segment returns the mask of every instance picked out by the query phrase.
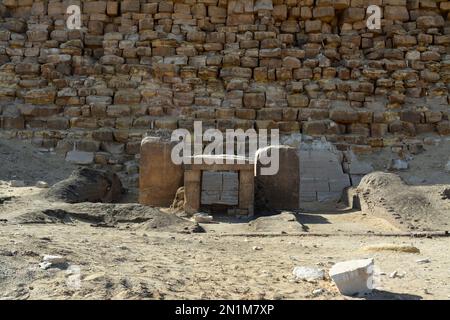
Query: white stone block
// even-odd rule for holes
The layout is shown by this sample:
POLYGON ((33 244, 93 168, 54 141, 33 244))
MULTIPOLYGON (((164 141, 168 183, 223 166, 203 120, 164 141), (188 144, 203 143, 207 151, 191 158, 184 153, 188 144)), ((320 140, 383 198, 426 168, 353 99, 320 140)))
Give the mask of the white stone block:
POLYGON ((337 263, 330 269, 329 274, 331 278, 334 282, 341 293, 341 294, 350 296, 358 294, 370 293, 373 288, 373 276, 374 262, 373 258, 369 258, 369 259, 353 260, 337 263))
POLYGON ((92 164, 94 160, 94 153, 92 152, 88 152, 73 150, 75 151, 69 151, 66 156, 66 161, 71 163, 83 165, 84 164, 92 164))
POLYGON ((322 269, 307 267, 302 266, 298 266, 293 269, 293 275, 298 279, 309 281, 323 280, 324 276, 324 272, 322 269))

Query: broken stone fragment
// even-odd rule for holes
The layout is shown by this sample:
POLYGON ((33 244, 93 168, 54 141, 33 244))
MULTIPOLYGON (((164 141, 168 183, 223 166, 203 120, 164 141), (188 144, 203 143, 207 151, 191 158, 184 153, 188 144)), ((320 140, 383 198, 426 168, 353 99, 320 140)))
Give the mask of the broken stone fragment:
POLYGON ((25 185, 24 181, 20 180, 11 180, 10 182, 10 186, 13 187, 25 187, 25 185))
POLYGON ((420 253, 420 249, 416 247, 411 245, 395 244, 391 244, 387 243, 389 244, 379 244, 369 245, 364 247, 363 250, 368 251, 376 252, 379 251, 392 251, 408 253, 420 253))
POLYGON ((398 159, 392 159, 390 164, 389 166, 389 170, 407 170, 409 167, 409 165, 407 161, 406 160, 398 159))
POLYGON ((49 186, 47 182, 43 181, 38 181, 35 186, 38 188, 48 188, 49 186))
POLYGON ((68 152, 65 159, 68 162, 81 165, 88 164, 92 164, 94 160, 94 154, 93 152, 89 152, 73 150, 68 152))
POLYGON ((297 279, 303 280, 310 281, 322 280, 324 277, 324 270, 322 269, 314 268, 310 267, 298 266, 293 269, 293 274, 296 278, 297 279))
POLYGON ((43 263, 42 261, 39 265, 41 269, 46 270, 50 268, 51 267, 65 264, 67 261, 68 260, 64 257, 57 255, 45 255, 43 258, 43 263))
POLYGON ((194 217, 195 222, 200 223, 208 223, 212 222, 213 218, 211 215, 201 214, 203 213, 197 213, 199 214, 195 214, 194 217))
POLYGON ((62 201, 69 203, 92 202, 103 202, 105 203, 118 202, 124 190, 123 190, 121 182, 119 178, 115 173, 87 168, 78 168, 66 179, 59 182, 52 186, 47 192, 46 197, 53 200, 62 201))
POLYGON ((373 258, 369 258, 369 259, 353 260, 337 263, 330 269, 329 274, 339 290, 341 294, 351 296, 357 294, 371 293, 373 286, 373 272, 374 262, 373 258))
POLYGON ((420 259, 416 260, 416 263, 420 264, 424 264, 432 262, 429 260, 431 259, 426 258, 424 259, 420 259))

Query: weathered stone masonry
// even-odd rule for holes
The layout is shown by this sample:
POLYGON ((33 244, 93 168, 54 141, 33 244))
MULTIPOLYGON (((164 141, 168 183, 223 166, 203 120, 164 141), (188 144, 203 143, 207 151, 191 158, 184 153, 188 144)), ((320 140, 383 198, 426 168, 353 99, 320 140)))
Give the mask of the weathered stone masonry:
POLYGON ((191 128, 194 120, 203 120, 203 127, 232 128, 279 128, 282 133, 301 133, 314 136, 324 136, 341 150, 351 149, 355 152, 369 152, 374 148, 399 145, 405 139, 423 133, 450 134, 449 110, 450 67, 450 1, 388 0, 200 0, 176 1, 140 0, 105 1, 64 1, 2 0, 0 6, 0 127, 4 136, 31 140, 38 146, 64 152, 74 149, 95 153, 94 161, 99 164, 112 164, 119 169, 138 153, 142 135, 149 130, 191 128), (382 31, 369 31, 366 27, 366 7, 372 4, 379 5, 383 10, 382 31), (83 30, 67 30, 65 10, 69 4, 81 5, 83 30))

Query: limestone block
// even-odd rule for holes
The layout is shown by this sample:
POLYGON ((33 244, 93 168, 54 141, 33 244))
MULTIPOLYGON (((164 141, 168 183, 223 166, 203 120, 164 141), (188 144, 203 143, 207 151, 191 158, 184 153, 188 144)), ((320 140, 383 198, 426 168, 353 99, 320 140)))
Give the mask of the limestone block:
POLYGON ((238 191, 239 185, 239 177, 237 172, 223 172, 222 175, 222 190, 225 191, 238 191))
POLYGON ((139 104, 141 100, 141 96, 139 91, 135 90, 127 89, 121 89, 116 92, 114 98, 114 103, 117 104, 139 104))
POLYGON ((444 18, 440 15, 434 15, 432 16, 421 16, 417 18, 416 22, 419 29, 437 28, 445 26, 445 22, 444 18))
POLYGON ((116 65, 123 64, 125 60, 124 59, 124 58, 114 55, 105 55, 101 57, 99 61, 101 64, 108 65, 116 65))
POLYGON ((299 160, 296 149, 288 146, 273 146, 268 148, 272 153, 277 149, 279 156, 279 171, 274 175, 260 175, 261 162, 258 159, 257 166, 257 173, 256 180, 258 192, 258 201, 263 200, 271 209, 283 209, 294 210, 299 208, 300 181, 299 160))
POLYGON ((119 2, 115 1, 108 1, 107 4, 106 11, 107 15, 112 16, 117 16, 119 12, 119 2))
POLYGON ((289 107, 301 108, 306 107, 309 105, 309 100, 308 96, 301 94, 293 94, 287 96, 287 99, 289 107))
POLYGON ((185 198, 185 209, 186 213, 190 213, 191 214, 197 212, 200 208, 201 196, 201 170, 186 170, 184 176, 185 198))
POLYGON ((354 260, 337 263, 330 269, 329 274, 339 290, 344 295, 351 295, 368 293, 372 291, 373 287, 373 277, 374 259, 363 259, 361 260, 354 260))
POLYGON ((340 200, 342 195, 342 193, 341 191, 337 192, 319 191, 317 193, 317 201, 322 202, 336 202, 340 200))
POLYGON ((442 121, 438 123, 436 128, 437 128, 438 133, 442 135, 450 135, 450 121, 442 121))
POLYGON ((404 6, 385 6, 384 9, 384 18, 389 20, 408 21, 409 19, 409 14, 408 9, 404 6))
POLYGON ((330 111, 330 119, 338 123, 350 123, 357 122, 359 117, 357 112, 351 109, 337 108, 330 111))
POLYGON ((279 20, 281 21, 286 19, 287 17, 287 6, 285 5, 276 5, 273 7, 272 16, 273 16, 275 20, 279 20))
POLYGON ((139 202, 143 204, 158 206, 169 206, 172 202, 179 187, 183 185, 183 169, 181 165, 174 164, 171 159, 172 144, 168 142, 164 142, 157 138, 153 137, 147 137, 142 140, 140 157, 139 202))
POLYGON ((222 183, 223 185, 222 178, 222 172, 217 172, 203 171, 202 174, 202 190, 209 191, 216 191, 220 192, 222 189, 222 183))
POLYGON ((365 17, 365 9, 361 8, 360 8, 351 7, 344 10, 343 18, 343 22, 350 23, 351 23, 363 20, 365 17))
POLYGON ((94 153, 92 152, 87 152, 83 151, 73 150, 74 151, 69 151, 66 155, 66 156, 65 160, 68 162, 81 165, 85 165, 92 164, 94 160, 94 153))
POLYGON ((92 2, 84 2, 83 5, 83 12, 84 14, 105 13, 107 2, 105 1, 96 1, 92 2))
POLYGON ((243 100, 244 104, 245 107, 250 108, 256 109, 263 108, 265 104, 265 94, 263 93, 246 93, 243 100))
POLYGON ((16 115, 13 115, 9 116, 0 116, 0 128, 9 129, 24 129, 25 125, 25 121, 23 117, 21 116, 16 115))
POLYGON ((40 70, 40 66, 38 64, 32 63, 20 63, 16 65, 15 70, 16 73, 22 75, 26 75, 39 74, 40 70))
POLYGON ((45 30, 30 30, 26 32, 28 40, 28 41, 33 42, 43 42, 47 40, 48 38, 48 32, 45 30))
POLYGON ((335 16, 335 12, 334 7, 330 6, 322 6, 324 7, 320 7, 314 8, 313 13, 313 17, 319 19, 323 21, 329 22, 332 21, 335 16))
POLYGON ((262 10, 272 10, 274 9, 273 5, 273 1, 271 0, 255 0, 254 11, 256 12, 262 10))
POLYGON ((251 68, 231 67, 225 67, 221 69, 220 73, 220 77, 225 78, 223 79, 232 78, 241 78, 250 79, 252 75, 252 70, 251 68))
POLYGON ((53 89, 49 87, 50 88, 37 89, 33 89, 29 91, 25 94, 25 102, 28 103, 40 105, 51 104, 53 103, 56 95, 56 91, 53 89))
POLYGON ((215 204, 234 205, 238 205, 239 197, 239 181, 237 172, 224 172, 202 171, 202 183, 201 190, 202 188, 201 201, 202 204, 215 204))
POLYGON ((140 8, 140 1, 138 0, 123 0, 120 5, 121 11, 121 13, 138 12, 139 12, 140 8))

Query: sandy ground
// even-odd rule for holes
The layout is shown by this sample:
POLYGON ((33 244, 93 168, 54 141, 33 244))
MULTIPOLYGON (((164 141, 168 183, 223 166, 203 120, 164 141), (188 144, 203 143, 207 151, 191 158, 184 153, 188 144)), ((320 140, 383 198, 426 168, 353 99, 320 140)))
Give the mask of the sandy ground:
POLYGON ((383 237, 372 234, 399 232, 396 228, 381 218, 365 216, 360 212, 343 209, 341 213, 323 213, 295 214, 286 212, 273 216, 260 217, 252 221, 238 220, 229 221, 224 217, 218 217, 216 223, 202 225, 207 233, 186 233, 147 228, 146 222, 120 223, 108 228, 95 227, 88 221, 74 220, 70 222, 16 224, 13 218, 41 208, 61 205, 37 200, 43 190, 35 188, 12 188, 3 183, 0 187, 0 196, 4 199, 13 196, 17 197, 4 201, 0 208, 0 225, 0 299, 9 299, 305 299, 349 299, 340 294, 329 279, 312 282, 296 280, 292 274, 294 266, 308 266, 322 268, 326 271, 336 262, 352 259, 374 257, 376 266, 375 292, 366 299, 450 299, 450 260, 448 254, 450 238, 444 237, 429 238, 383 237), (409 253, 393 251, 366 252, 363 247, 374 244, 403 244, 416 246, 421 253, 409 253), (64 256, 69 264, 63 268, 40 269, 39 264, 45 254, 64 256), (399 276, 393 278, 389 277, 395 270, 399 276), (422 259, 429 259, 428 263, 418 263, 422 259))
MULTIPOLYGON (((216 216, 214 223, 196 226, 194 222, 177 217, 156 208, 145 209, 135 204, 66 204, 46 201, 42 195, 46 190, 33 187, 36 181, 43 180, 51 184, 67 177, 73 168, 54 155, 40 152, 28 146, 0 140, 0 267, 0 299, 450 299, 450 274, 449 237, 418 238, 407 236, 388 236, 404 233, 404 229, 380 216, 350 209, 341 204, 331 208, 326 205, 305 205, 300 213, 286 212, 270 216, 261 216, 251 220, 216 216), (329 278, 312 282, 296 280, 292 274, 294 266, 322 267, 326 273, 335 262, 369 257, 375 258, 375 290, 372 294, 358 298, 342 296, 329 278), (44 255, 61 255, 67 260, 66 264, 44 270, 39 267, 44 255), (383 248, 391 248, 393 244, 414 246, 421 251, 417 253, 387 250, 367 251, 366 246, 379 245, 383 248), (24 180, 27 187, 10 187, 9 180, 24 180)), ((444 225, 438 230, 448 230, 448 225, 444 225)))

